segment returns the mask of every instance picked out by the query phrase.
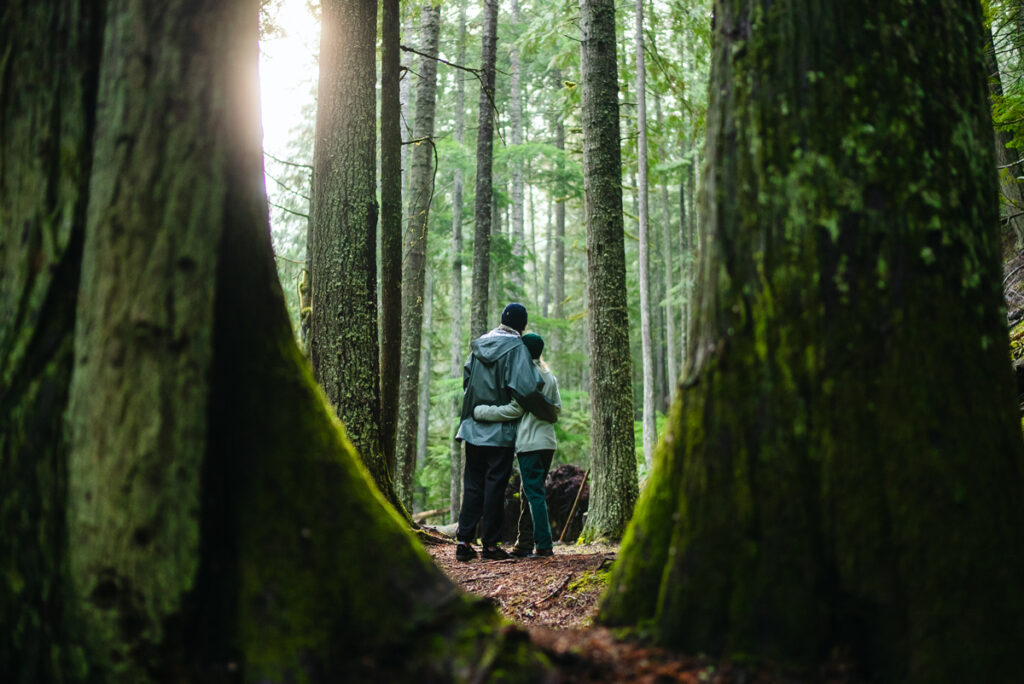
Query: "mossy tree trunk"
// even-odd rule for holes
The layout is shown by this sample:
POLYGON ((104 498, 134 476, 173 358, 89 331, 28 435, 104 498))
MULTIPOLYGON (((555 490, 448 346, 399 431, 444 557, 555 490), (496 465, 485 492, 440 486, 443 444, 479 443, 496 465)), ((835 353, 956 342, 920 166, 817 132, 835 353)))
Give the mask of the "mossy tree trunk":
POLYGON ((659 642, 690 650, 739 653, 792 661, 814 661, 836 646, 850 649, 868 676, 889 682, 1009 681, 1017 676, 1022 638, 1022 446, 1005 350, 1006 330, 1001 314, 997 193, 986 92, 981 6, 968 0, 921 3, 717 1, 703 199, 706 211, 689 376, 673 411, 599 615, 604 624, 643 624, 659 642))
POLYGON ((581 116, 583 138, 587 259, 588 335, 590 349, 591 455, 591 497, 584 539, 620 539, 630 518, 637 495, 636 459, 634 453, 632 383, 627 306, 621 184, 621 164, 614 3, 610 0, 580 0, 582 105, 581 116))
POLYGON ((487 331, 489 320, 488 312, 490 269, 490 239, 492 228, 492 181, 495 75, 498 9, 497 0, 484 0, 482 44, 480 75, 481 84, 478 108, 479 112, 477 133, 474 228, 473 268, 471 298, 470 337, 474 339, 487 331))
POLYGON ((419 59, 413 139, 420 141, 413 145, 407 224, 403 244, 402 267, 402 324, 401 369, 399 383, 399 409, 397 428, 397 471, 396 486, 400 498, 407 509, 412 509, 416 455, 421 347, 423 337, 424 295, 430 205, 434 188, 434 149, 433 142, 438 44, 440 28, 440 5, 421 9, 419 51, 427 56, 419 59))
POLYGON ((380 143, 381 155, 381 207, 380 230, 381 256, 380 288, 381 292, 381 343, 380 348, 381 404, 380 415, 382 448, 391 474, 395 473, 397 463, 395 451, 398 411, 398 390, 400 370, 401 330, 402 210, 402 144, 400 90, 401 67, 400 62, 400 0, 382 0, 380 143))
POLYGON ((330 0, 322 4, 322 24, 312 203, 313 234, 311 359, 315 375, 346 429, 381 492, 400 510, 382 444, 376 258, 377 203, 376 198, 376 168, 375 53, 377 5, 371 0, 330 0))
POLYGON ((102 33, 101 8, 98 2, 11 0, 0 11, 0 41, 5 47, 0 63, 0 297, 0 528, 5 532, 0 559, 0 671, 10 683, 82 681, 88 673, 77 615, 67 601, 71 586, 67 563, 66 489, 68 444, 62 429, 73 362, 73 334, 92 154, 98 69, 102 33))
POLYGON ((3 673, 11 681, 436 681, 481 680, 500 670, 526 682, 543 676, 543 665, 516 631, 503 628, 493 610, 457 592, 410 536, 403 521, 378 493, 294 341, 273 262, 263 181, 256 79, 257 3, 182 3, 109 2, 102 14, 82 3, 35 3, 4 8, 4 35, 23 35, 6 54, 36 86, 5 79, 0 108, 5 129, 25 134, 3 138, 2 238, 8 263, 30 265, 2 295, 27 304, 4 322, 4 371, 17 380, 3 396, 4 521, 18 502, 28 508, 4 530, 18 535, 17 554, 2 557, 5 625, 21 626, 2 637, 3 673), (87 657, 71 633, 77 623, 90 642, 87 657), (60 426, 67 407, 68 435, 60 426))

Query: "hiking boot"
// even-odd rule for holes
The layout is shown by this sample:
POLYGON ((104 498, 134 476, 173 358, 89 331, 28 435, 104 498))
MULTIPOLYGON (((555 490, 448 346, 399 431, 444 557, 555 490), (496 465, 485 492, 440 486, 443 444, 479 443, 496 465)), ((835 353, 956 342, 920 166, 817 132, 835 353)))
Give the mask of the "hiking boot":
POLYGON ((497 560, 505 560, 511 557, 506 551, 499 546, 489 547, 484 546, 481 554, 484 559, 497 560))
POLYGON ((538 549, 527 557, 532 558, 553 557, 553 549, 538 549))
POLYGON ((458 542, 455 555, 457 561, 466 562, 477 558, 477 553, 470 544, 463 542, 458 542))
POLYGON ((516 545, 510 552, 511 555, 519 558, 523 558, 527 557, 531 554, 532 550, 531 548, 523 548, 516 545))

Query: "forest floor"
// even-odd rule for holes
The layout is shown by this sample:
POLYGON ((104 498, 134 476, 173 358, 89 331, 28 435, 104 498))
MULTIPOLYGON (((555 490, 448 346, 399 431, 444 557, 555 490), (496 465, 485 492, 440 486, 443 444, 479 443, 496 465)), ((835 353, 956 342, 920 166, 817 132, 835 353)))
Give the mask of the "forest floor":
POLYGON ((618 551, 616 545, 556 546, 554 557, 497 561, 478 559, 463 563, 455 561, 455 544, 443 542, 425 545, 438 566, 465 591, 491 600, 504 616, 526 629, 536 645, 546 653, 559 670, 555 682, 569 684, 627 682, 669 684, 673 682, 723 684, 852 684, 857 681, 841 658, 812 671, 785 668, 763 663, 753 666, 742 666, 705 657, 680 654, 618 637, 612 631, 592 624, 600 594, 607 585, 609 568, 618 551))

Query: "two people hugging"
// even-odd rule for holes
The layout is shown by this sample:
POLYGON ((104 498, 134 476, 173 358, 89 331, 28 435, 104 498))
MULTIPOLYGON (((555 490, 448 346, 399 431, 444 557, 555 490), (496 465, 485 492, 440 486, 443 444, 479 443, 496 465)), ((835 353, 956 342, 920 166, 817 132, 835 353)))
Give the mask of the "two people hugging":
POLYGON ((507 559, 510 555, 498 544, 504 508, 504 493, 513 468, 514 457, 518 455, 524 495, 529 503, 531 525, 525 513, 520 518, 518 539, 512 553, 518 556, 540 557, 553 555, 553 544, 545 498, 544 482, 556 448, 554 426, 561 407, 556 378, 541 358, 545 341, 538 335, 524 332, 528 320, 526 308, 521 303, 510 303, 503 309, 500 325, 472 342, 470 355, 464 367, 464 395, 457 439, 465 442, 464 494, 458 522, 456 560, 468 561, 478 557, 472 545, 478 523, 482 546, 481 555, 487 559, 507 559))

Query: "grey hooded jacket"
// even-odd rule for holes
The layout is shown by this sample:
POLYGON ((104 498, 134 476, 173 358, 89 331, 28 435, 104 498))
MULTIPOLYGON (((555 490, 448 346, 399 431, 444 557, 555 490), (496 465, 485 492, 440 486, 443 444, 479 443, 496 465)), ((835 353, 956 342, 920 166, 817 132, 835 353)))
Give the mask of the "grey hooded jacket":
MULTIPOLYGON (((474 418, 479 421, 514 421, 522 417, 518 425, 515 446, 515 451, 519 453, 543 450, 554 450, 558 446, 553 424, 538 418, 530 413, 526 413, 514 398, 509 404, 501 406, 483 405, 474 408, 474 418)), ((543 393, 554 408, 556 414, 560 413, 561 403, 557 380, 551 371, 535 360, 534 362, 544 382, 543 393)))
POLYGON ((500 422, 478 422, 472 417, 475 406, 508 404, 514 398, 527 410, 550 422, 557 420, 557 412, 542 394, 543 382, 519 334, 503 327, 499 327, 474 340, 471 345, 471 353, 464 367, 464 394, 460 425, 456 438, 480 446, 514 447, 516 435, 516 423, 500 422))

